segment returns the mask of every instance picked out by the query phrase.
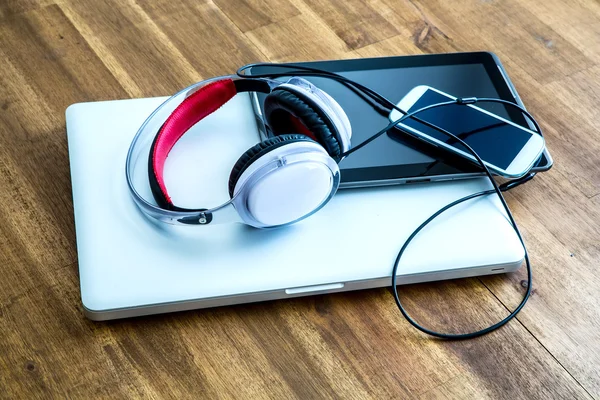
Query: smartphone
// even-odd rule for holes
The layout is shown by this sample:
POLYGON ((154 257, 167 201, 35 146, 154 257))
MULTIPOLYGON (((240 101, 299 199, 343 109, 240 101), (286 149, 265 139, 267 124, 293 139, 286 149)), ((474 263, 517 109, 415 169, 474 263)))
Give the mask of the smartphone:
MULTIPOLYGON (((507 178, 518 178, 529 172, 544 150, 545 144, 543 137, 537 133, 476 106, 452 104, 423 111, 415 116, 423 120, 451 132, 472 147, 492 172, 507 178)), ((399 128, 430 144, 452 152, 476 163, 476 158, 458 141, 439 131, 414 119, 410 118, 398 124, 399 128)), ((429 105, 456 99, 452 96, 429 86, 422 85, 414 88, 397 104, 400 109, 410 112, 429 105)), ((388 118, 393 121, 398 119, 403 115, 395 109, 388 118)))

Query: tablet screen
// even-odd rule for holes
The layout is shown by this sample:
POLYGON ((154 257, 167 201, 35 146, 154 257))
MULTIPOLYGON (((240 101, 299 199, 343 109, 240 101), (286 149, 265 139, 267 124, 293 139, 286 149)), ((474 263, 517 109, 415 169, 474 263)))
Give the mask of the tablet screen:
MULTIPOLYGON (((339 73, 376 91, 395 103, 399 102, 413 87, 425 84, 457 97, 492 97, 515 101, 492 56, 486 53, 460 54, 435 55, 354 60, 327 61, 311 63, 298 63, 339 73)), ((473 173, 479 171, 477 167, 465 160, 421 143, 398 130, 389 132, 340 162, 342 183, 363 182, 377 180, 387 180, 473 173)), ((324 78, 305 77, 332 96, 341 106, 348 116, 352 127, 352 144, 356 145, 389 124, 388 113, 381 109, 377 110, 343 84, 324 78)), ((514 112, 508 112, 502 104, 477 104, 496 114, 512 120, 518 119, 514 112)), ((267 72, 256 68, 255 72, 267 72)))

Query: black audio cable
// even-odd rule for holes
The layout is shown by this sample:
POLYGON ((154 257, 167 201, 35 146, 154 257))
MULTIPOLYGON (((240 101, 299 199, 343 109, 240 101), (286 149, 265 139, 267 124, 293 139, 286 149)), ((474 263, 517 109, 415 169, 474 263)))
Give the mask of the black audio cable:
MULTIPOLYGON (((523 307, 530 296, 532 287, 532 272, 528 253, 524 241, 512 214, 504 198, 502 193, 530 180, 534 177, 536 173, 529 173, 519 180, 507 182, 500 187, 495 180, 491 172, 477 153, 465 142, 460 138, 452 133, 440 128, 438 129, 463 145, 475 158, 493 185, 493 189, 477 192, 458 199, 439 209, 414 230, 401 247, 395 260, 392 272, 392 290, 397 307, 409 323, 419 330, 432 336, 445 339, 466 339, 473 338, 487 334, 501 327, 514 318, 523 307), (494 193, 497 194, 506 212, 510 222, 523 248, 527 275, 527 286, 525 294, 518 306, 507 316, 498 322, 486 328, 474 332, 458 334, 447 334, 428 329, 416 322, 408 313, 401 303, 398 292, 397 273, 400 261, 406 249, 419 232, 440 215, 449 209, 466 201, 494 193)), ((403 111, 383 96, 359 83, 332 72, 291 64, 281 64, 260 63, 244 66, 238 70, 237 74, 242 77, 267 77, 271 78, 281 76, 315 76, 329 78, 351 85, 364 93, 381 105, 389 106, 401 112, 403 116, 389 124, 384 128, 356 146, 347 151, 342 155, 345 157, 365 146, 394 127, 399 123, 424 111, 453 104, 464 105, 486 102, 500 103, 517 108, 532 122, 538 134, 543 136, 540 126, 527 110, 517 104, 502 99, 484 98, 461 98, 450 101, 432 104, 410 112, 403 111), (293 70, 286 73, 262 74, 246 74, 245 70, 258 66, 281 67, 293 70)))

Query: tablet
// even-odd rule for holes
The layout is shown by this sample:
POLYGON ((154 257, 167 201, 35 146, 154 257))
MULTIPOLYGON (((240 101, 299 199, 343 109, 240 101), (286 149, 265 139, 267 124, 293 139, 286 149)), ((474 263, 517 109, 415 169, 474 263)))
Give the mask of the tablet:
MULTIPOLYGON (((375 58, 296 63, 338 73, 354 80, 378 92, 396 104, 414 87, 420 85, 428 85, 458 97, 494 97, 523 104, 497 57, 489 52, 476 52, 375 58)), ((425 181, 438 181, 473 177, 482 173, 477 166, 461 158, 422 143, 397 129, 387 133, 347 158, 340 163, 341 175, 341 187, 356 187, 425 181)), ((372 104, 346 86, 330 79, 306 77, 312 82, 332 96, 346 112, 352 125, 352 145, 358 144, 388 124, 389 109, 372 104)), ((526 120, 520 112, 500 104, 482 104, 481 107, 520 124, 526 124, 526 120)), ((262 113, 263 94, 255 94, 253 104, 262 137, 271 137, 269 129, 263 122, 262 113)), ((533 171, 542 171, 551 168, 552 161, 546 149, 533 171)), ((250 71, 255 73, 280 72, 285 70, 274 67, 255 67, 250 71)))

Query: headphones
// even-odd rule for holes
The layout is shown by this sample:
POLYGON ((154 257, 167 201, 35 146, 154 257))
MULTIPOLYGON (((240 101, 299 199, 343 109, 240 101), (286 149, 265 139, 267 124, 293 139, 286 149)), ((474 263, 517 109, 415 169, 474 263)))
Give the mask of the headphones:
POLYGON ((331 199, 338 189, 340 181, 339 162, 350 148, 351 132, 350 121, 341 107, 332 97, 303 78, 293 77, 284 83, 275 80, 246 78, 230 76, 212 79, 195 85, 175 95, 160 107, 184 98, 172 111, 153 139, 148 156, 148 177, 151 191, 158 207, 147 202, 138 194, 130 180, 131 153, 148 122, 155 117, 156 111, 139 130, 130 149, 127 164, 128 181, 136 202, 152 216, 166 222, 205 225, 218 220, 219 211, 232 204, 242 222, 251 226, 261 228, 277 227, 294 223, 307 217, 319 210, 331 199), (181 137, 193 126, 225 104, 237 94, 244 92, 267 93, 264 103, 264 117, 274 136, 255 145, 242 154, 232 168, 228 185, 230 200, 221 206, 211 209, 187 209, 176 206, 169 195, 163 174, 165 163, 170 151, 181 137))

